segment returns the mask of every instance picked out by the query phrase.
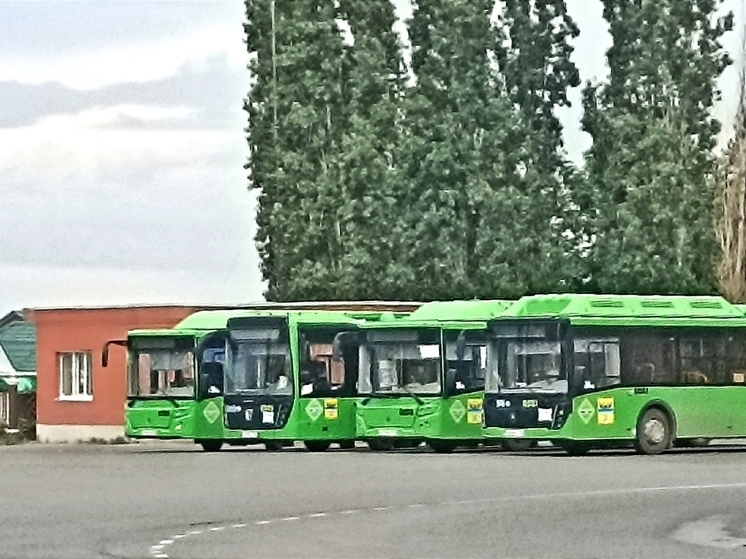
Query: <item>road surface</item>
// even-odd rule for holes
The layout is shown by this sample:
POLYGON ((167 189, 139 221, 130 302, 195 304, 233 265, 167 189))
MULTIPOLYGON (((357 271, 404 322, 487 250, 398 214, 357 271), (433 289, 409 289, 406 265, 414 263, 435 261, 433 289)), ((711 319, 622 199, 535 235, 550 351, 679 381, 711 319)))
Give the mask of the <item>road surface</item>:
POLYGON ((639 456, 625 450, 571 457, 550 448, 523 453, 483 450, 440 455, 423 449, 376 454, 361 446, 354 451, 333 450, 315 455, 299 448, 274 452, 242 447, 208 455, 187 442, 119 445, 28 445, 0 448, 0 558, 146 558, 369 557, 746 557, 746 447, 726 446, 675 451, 658 456, 639 456))

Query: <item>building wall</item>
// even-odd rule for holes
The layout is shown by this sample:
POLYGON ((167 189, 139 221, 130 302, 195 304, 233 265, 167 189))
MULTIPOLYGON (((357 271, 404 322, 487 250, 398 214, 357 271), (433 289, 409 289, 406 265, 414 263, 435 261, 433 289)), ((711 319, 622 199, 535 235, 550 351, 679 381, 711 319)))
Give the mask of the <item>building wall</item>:
POLYGON ((173 306, 169 307, 133 307, 94 309, 47 309, 26 311, 27 319, 37 324, 37 438, 43 442, 54 442, 88 440, 93 437, 108 439, 123 435, 124 407, 126 400, 126 353, 123 347, 111 345, 108 368, 101 367, 102 350, 108 340, 125 339, 129 330, 141 328, 170 328, 197 309, 173 306), (92 357, 92 398, 87 401, 68 401, 60 395, 59 353, 90 352, 92 357))

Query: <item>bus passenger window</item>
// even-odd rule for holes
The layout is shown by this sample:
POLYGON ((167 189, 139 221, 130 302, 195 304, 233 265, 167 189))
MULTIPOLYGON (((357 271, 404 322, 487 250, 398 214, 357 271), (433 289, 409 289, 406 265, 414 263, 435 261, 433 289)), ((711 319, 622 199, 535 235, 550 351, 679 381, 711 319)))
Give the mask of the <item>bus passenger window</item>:
POLYGON ((601 388, 619 384, 621 371, 619 341, 618 339, 576 339, 574 343, 575 350, 574 357, 576 375, 580 377, 583 389, 589 390, 601 388))
POLYGON ((681 375, 680 382, 684 384, 722 384, 728 382, 726 370, 726 354, 725 339, 717 335, 705 334, 700 337, 681 338, 679 342, 679 348, 681 375))

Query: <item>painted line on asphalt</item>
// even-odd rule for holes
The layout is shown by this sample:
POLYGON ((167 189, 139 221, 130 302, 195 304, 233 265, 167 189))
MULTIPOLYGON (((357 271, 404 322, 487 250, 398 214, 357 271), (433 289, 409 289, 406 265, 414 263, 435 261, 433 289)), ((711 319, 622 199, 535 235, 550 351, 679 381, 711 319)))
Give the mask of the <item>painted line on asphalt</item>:
POLYGON ((574 492, 548 493, 463 500, 445 501, 430 503, 415 503, 407 505, 380 506, 311 513, 301 515, 259 520, 252 523, 236 523, 210 527, 205 531, 192 531, 184 533, 180 533, 149 547, 150 556, 156 559, 169 559, 169 555, 164 549, 177 541, 193 536, 223 531, 230 527, 237 529, 245 528, 249 526, 263 526, 307 519, 324 518, 334 514, 341 515, 348 515, 365 512, 376 512, 412 509, 420 509, 430 506, 455 506, 546 499, 573 498, 581 498, 599 496, 629 495, 634 494, 662 492, 688 491, 726 489, 741 489, 746 488, 746 482, 725 484, 710 484, 661 486, 621 489, 597 490, 574 492))

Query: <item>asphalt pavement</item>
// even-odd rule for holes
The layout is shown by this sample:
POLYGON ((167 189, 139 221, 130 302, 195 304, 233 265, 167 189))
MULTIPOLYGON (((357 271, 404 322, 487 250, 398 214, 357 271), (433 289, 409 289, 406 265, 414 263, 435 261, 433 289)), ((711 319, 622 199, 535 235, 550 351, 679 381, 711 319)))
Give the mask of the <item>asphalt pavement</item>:
POLYGON ((0 558, 144 558, 155 559, 295 557, 746 557, 746 446, 726 446, 672 451, 659 456, 640 456, 625 450, 571 457, 551 448, 515 454, 494 450, 458 451, 444 456, 421 449, 374 454, 362 446, 353 451, 332 450, 314 455, 299 447, 271 453, 259 448, 237 448, 209 454, 186 442, 118 445, 26 445, 0 448, 0 558))

